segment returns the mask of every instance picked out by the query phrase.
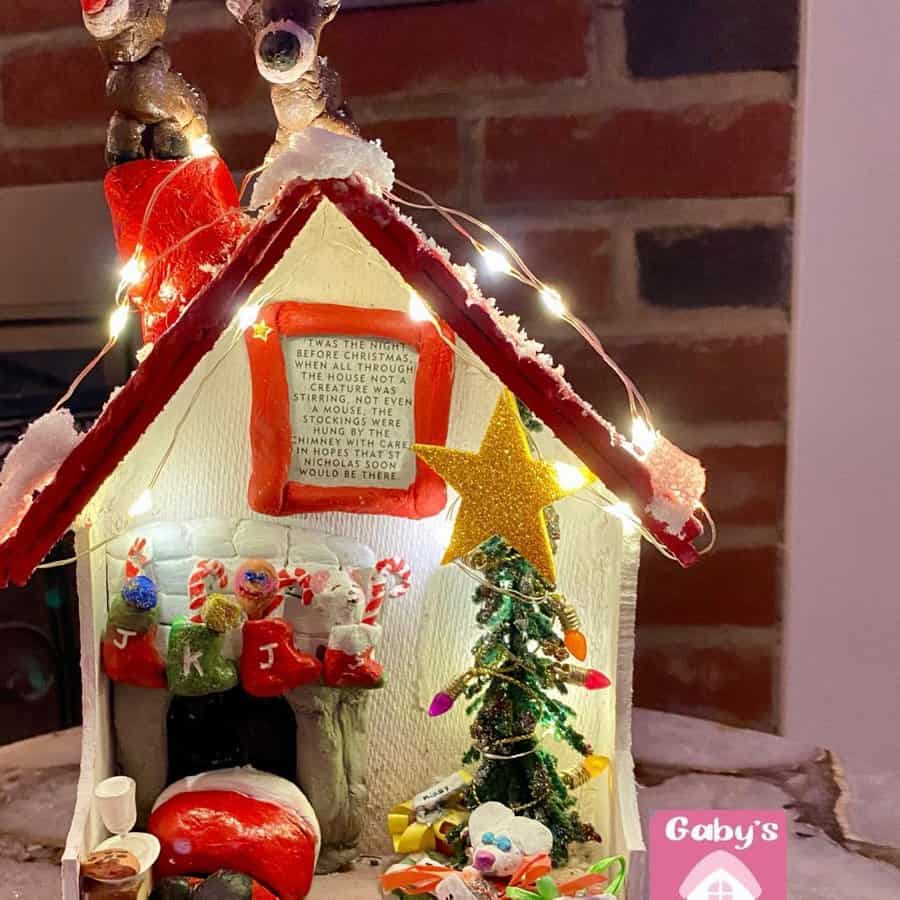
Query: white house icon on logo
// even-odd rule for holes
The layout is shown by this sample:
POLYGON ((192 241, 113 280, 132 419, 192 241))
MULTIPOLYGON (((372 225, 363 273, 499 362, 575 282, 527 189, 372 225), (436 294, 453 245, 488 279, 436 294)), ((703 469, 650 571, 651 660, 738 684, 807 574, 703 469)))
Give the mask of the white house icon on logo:
POLYGON ((679 892, 683 900, 757 900, 763 892, 752 872, 740 859, 728 852, 720 850, 713 852, 700 861, 688 875, 681 886, 679 892))

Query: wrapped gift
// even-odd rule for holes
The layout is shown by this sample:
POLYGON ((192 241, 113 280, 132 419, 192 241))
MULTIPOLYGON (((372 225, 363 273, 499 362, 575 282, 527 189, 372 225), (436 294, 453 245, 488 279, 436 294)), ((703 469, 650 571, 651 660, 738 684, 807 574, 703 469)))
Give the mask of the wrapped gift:
POLYGON ((464 769, 446 778, 419 794, 411 800, 397 805, 392 809, 388 817, 388 827, 395 853, 408 854, 433 850, 449 855, 452 851, 446 840, 449 834, 468 822, 469 812, 458 803, 459 796, 471 781, 471 775, 464 769))

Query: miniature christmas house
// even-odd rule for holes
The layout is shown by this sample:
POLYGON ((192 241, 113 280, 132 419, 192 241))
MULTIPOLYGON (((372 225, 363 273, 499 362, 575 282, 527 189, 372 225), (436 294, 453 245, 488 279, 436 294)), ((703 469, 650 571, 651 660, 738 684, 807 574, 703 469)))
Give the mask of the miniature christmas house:
MULTIPOLYGON (((575 695, 569 701, 591 743, 591 756, 610 765, 579 792, 580 808, 606 842, 605 851, 630 857, 629 898, 641 896, 642 850, 629 741, 638 526, 684 566, 695 562, 702 469, 657 434, 649 448, 622 437, 568 386, 560 369, 479 291, 470 269, 458 266, 389 202, 393 165, 376 146, 318 127, 298 132, 257 182, 252 212, 243 209, 225 162, 207 151, 181 160, 136 159, 111 169, 105 184, 128 291, 146 342, 134 372, 85 435, 73 436, 63 409, 38 422, 15 451, 31 466, 5 469, 0 507, 0 584, 24 582, 58 539, 75 523, 82 633, 84 744, 79 795, 63 866, 65 900, 79 897, 79 863, 105 835, 91 799, 96 784, 119 772, 136 780, 138 819, 158 835, 203 808, 215 773, 249 765, 301 789, 316 819, 315 853, 320 871, 333 871, 361 853, 384 853, 392 849, 385 823, 390 812, 459 765, 468 725, 461 711, 450 711, 457 688, 436 694, 466 667, 469 646, 478 632, 470 598, 474 584, 468 551, 493 535, 526 550, 505 527, 474 523, 485 532, 460 554, 463 566, 441 565, 456 516, 456 534, 473 500, 461 487, 462 504, 447 490, 440 450, 484 451, 499 416, 514 417, 513 396, 546 426, 535 438, 533 464, 549 493, 530 493, 543 542, 549 547, 543 507, 596 478, 606 502, 596 492, 555 502, 562 538, 555 567, 538 565, 539 578, 572 601, 557 614, 594 669, 581 674, 559 662, 569 681, 608 672, 614 689, 575 695), (563 491, 549 461, 567 471, 590 471, 563 491)), ((248 852, 244 863, 261 879, 288 879, 283 897, 301 897, 305 889, 248 852)), ((479 483, 482 508, 505 515, 522 497, 494 495, 490 477, 479 483)), ((281 790, 279 804, 294 812, 306 803, 281 790)), ((162 852, 164 873, 190 871, 162 852)), ((561 749, 561 765, 579 767, 578 755, 561 749)), ((222 859, 191 862, 209 875, 222 859)))
MULTIPOLYGON (((23 580, 79 512, 78 541, 85 706, 82 784, 65 861, 70 897, 77 883, 77 860, 102 837, 91 813, 92 786, 120 769, 138 780, 139 809, 145 814, 169 779, 215 767, 219 748, 209 734, 234 743, 223 725, 241 718, 252 745, 242 761, 279 773, 292 768, 323 825, 323 863, 330 868, 359 853, 385 851, 384 817, 393 805, 456 766, 466 726, 459 716, 430 720, 423 714, 434 691, 461 669, 474 625, 469 609, 470 579, 459 569, 439 567, 448 531, 444 487, 408 449, 413 439, 473 449, 485 430, 503 375, 552 429, 570 429, 573 415, 582 421, 577 437, 596 471, 604 471, 603 454, 626 459, 626 450, 612 446, 606 426, 483 300, 475 287, 390 206, 353 180, 292 183, 176 321, 159 336, 128 383, 112 397, 99 420, 68 455, 0 551, 3 580, 23 580), (160 593, 159 649, 163 654, 173 620, 190 612, 190 579, 201 559, 221 562, 226 590, 242 561, 262 558, 280 570, 357 570, 369 586, 377 556, 400 555, 415 574, 409 594, 384 608, 380 658, 389 676, 371 699, 361 689, 306 685, 290 691, 274 716, 260 709, 211 708, 193 730, 173 720, 170 692, 110 682, 100 664, 111 601, 122 591, 131 548, 142 538, 140 569, 154 580, 160 593), (460 329, 409 319, 411 288, 446 322, 457 321, 460 329), (128 512, 158 470, 150 508, 131 518, 128 512), (245 305, 261 304, 257 320, 243 330, 237 317, 245 305), (477 353, 481 364, 457 364, 452 343, 477 353), (483 329, 466 348, 461 334, 476 313, 483 329), (592 448, 588 429, 602 428, 605 441, 592 448)), ((596 752, 612 759, 611 772, 582 793, 582 801, 612 850, 632 855, 643 851, 635 801, 629 731, 637 539, 614 514, 586 509, 574 498, 561 502, 560 586, 580 609, 594 666, 615 675, 615 691, 573 701, 596 752)), ((299 634, 308 608, 293 595, 283 613, 299 634)), ((541 447, 548 458, 575 459, 560 439, 546 436, 541 447)), ((216 172, 223 163, 215 158, 194 161, 193 168, 216 172)), ((240 647, 231 645, 225 655, 239 659, 240 647)), ((623 480, 621 496, 634 496, 623 480)))

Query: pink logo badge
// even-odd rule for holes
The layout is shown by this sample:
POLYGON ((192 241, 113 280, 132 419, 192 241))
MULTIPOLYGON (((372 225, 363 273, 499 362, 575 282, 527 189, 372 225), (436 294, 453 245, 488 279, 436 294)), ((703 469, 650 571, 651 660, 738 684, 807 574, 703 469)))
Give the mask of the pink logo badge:
POLYGON ((651 818, 649 867, 650 881, 650 900, 787 900, 787 817, 784 810, 657 810, 651 818))

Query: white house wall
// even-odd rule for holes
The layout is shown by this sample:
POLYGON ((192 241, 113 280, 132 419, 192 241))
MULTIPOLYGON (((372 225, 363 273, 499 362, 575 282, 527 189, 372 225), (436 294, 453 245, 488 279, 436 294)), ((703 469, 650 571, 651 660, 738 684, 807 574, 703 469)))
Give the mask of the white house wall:
MULTIPOLYGON (((469 651, 476 635, 473 581, 456 568, 437 565, 450 530, 444 515, 422 521, 338 513, 289 517, 276 521, 346 536, 372 548, 378 556, 401 554, 412 566, 415 587, 402 600, 384 605, 385 638, 378 655, 386 668, 387 686, 373 699, 370 728, 368 852, 384 848, 385 816, 391 806, 411 797, 433 780, 456 768, 467 745, 468 721, 460 708, 435 721, 425 712, 433 694, 472 663, 469 651)), ((153 493, 153 510, 143 520, 264 519, 249 509, 246 497, 250 470, 248 422, 252 389, 243 339, 231 328, 205 358, 101 490, 87 512, 95 541, 111 538, 135 526, 125 511, 147 486, 183 417, 183 425, 153 493)), ((561 588, 578 605, 590 646, 589 664, 619 678, 630 678, 632 660, 630 634, 636 566, 635 539, 623 541, 620 523, 578 497, 560 502, 563 536, 558 562, 561 588), (619 643, 619 598, 624 579, 630 610, 625 610, 626 641, 619 643)), ((256 294, 267 301, 300 300, 406 310, 409 292, 404 282, 332 205, 325 203, 256 294)), ((492 377, 457 360, 448 445, 476 450, 500 388, 492 377)), ((579 715, 579 725, 598 752, 612 756, 616 748, 614 691, 589 693, 575 688, 568 699, 579 715)), ((605 777, 581 792, 585 809, 602 831, 609 831, 609 784, 605 777)), ((630 715, 630 679, 618 702, 620 724, 630 715)), ((544 450, 553 459, 571 458, 563 446, 548 437, 544 450)), ((619 732, 618 749, 628 750, 627 726, 619 732)), ((94 591, 105 591, 106 585, 94 579, 94 591)))

